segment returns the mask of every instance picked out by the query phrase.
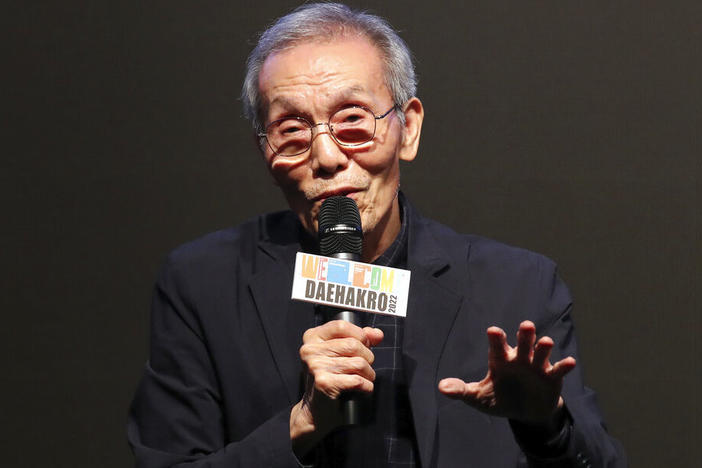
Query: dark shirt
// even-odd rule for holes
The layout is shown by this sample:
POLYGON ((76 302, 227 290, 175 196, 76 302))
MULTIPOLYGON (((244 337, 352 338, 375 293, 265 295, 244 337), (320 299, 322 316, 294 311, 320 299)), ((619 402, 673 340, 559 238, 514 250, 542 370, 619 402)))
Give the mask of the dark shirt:
MULTIPOLYGON (((404 326, 404 318, 378 314, 358 312, 359 325, 380 328, 384 334, 383 341, 372 350, 375 356, 373 367, 376 373, 373 394, 361 400, 361 411, 362 423, 357 426, 340 428, 327 436, 317 449, 314 467, 389 467, 406 468, 419 466, 412 416, 402 357, 402 346, 404 326)), ((401 229, 395 240, 373 264, 405 269, 407 265, 407 242, 410 220, 410 211, 405 208, 404 197, 400 195, 401 229)), ((317 323, 323 323, 322 314, 317 314, 317 323)))

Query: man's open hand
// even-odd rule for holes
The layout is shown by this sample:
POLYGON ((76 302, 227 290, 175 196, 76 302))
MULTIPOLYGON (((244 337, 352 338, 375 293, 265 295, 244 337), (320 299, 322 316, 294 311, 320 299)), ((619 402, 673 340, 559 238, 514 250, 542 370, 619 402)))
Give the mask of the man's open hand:
POLYGON ((505 417, 528 424, 546 425, 551 423, 563 405, 563 401, 560 395, 564 376, 576 366, 575 358, 567 357, 552 365, 549 360, 554 343, 550 337, 542 337, 536 342, 535 325, 529 321, 524 321, 520 325, 517 335, 517 346, 513 348, 507 344, 505 331, 497 327, 490 327, 487 331, 489 346, 487 375, 479 382, 467 383, 457 378, 447 378, 440 381, 438 387, 441 392, 449 397, 462 400, 466 403, 488 414, 505 417))

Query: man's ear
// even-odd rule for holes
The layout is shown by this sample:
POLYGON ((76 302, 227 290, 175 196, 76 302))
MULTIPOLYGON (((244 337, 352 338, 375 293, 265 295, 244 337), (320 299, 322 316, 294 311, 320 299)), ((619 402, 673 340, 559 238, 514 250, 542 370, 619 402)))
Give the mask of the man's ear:
POLYGON ((267 172, 274 186, 280 186, 279 182, 278 182, 273 174, 266 158, 265 151, 265 146, 266 144, 264 138, 260 137, 255 133, 252 134, 252 140, 258 151, 260 156, 260 160, 264 163, 267 172))
POLYGON ((403 138, 399 154, 400 160, 409 161, 414 160, 417 155, 424 113, 423 105, 417 97, 413 97, 405 103, 404 107, 405 123, 403 129, 403 138))
POLYGON ((252 141, 257 149, 258 149, 259 154, 265 159, 265 142, 263 138, 257 135, 257 132, 251 133, 252 137, 252 141))

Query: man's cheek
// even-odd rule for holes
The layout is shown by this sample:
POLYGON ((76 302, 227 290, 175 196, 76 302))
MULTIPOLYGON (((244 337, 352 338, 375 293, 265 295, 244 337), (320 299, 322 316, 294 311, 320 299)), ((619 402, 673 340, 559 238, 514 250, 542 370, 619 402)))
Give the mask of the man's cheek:
POLYGON ((376 155, 365 155, 356 162, 369 174, 374 177, 381 176, 386 173, 392 172, 396 170, 396 166, 399 167, 399 165, 392 155, 382 155, 384 156, 376 155))
POLYGON ((300 188, 301 182, 295 175, 294 167, 287 160, 279 163, 275 162, 269 168, 269 172, 277 185, 287 193, 298 192, 303 192, 300 188))
POLYGON ((269 160, 269 168, 271 172, 276 173, 283 173, 289 171, 294 165, 294 161, 288 159, 284 159, 279 157, 274 157, 269 160))

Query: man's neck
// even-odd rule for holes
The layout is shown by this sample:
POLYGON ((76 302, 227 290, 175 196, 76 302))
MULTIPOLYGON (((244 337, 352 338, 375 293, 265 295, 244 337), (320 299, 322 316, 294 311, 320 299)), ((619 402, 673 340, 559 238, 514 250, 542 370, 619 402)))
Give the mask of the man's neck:
POLYGON ((395 197, 390 210, 384 218, 380 220, 373 231, 364 233, 364 238, 362 254, 362 262, 371 263, 379 257, 393 242, 399 233, 401 228, 400 210, 398 197, 395 197))

